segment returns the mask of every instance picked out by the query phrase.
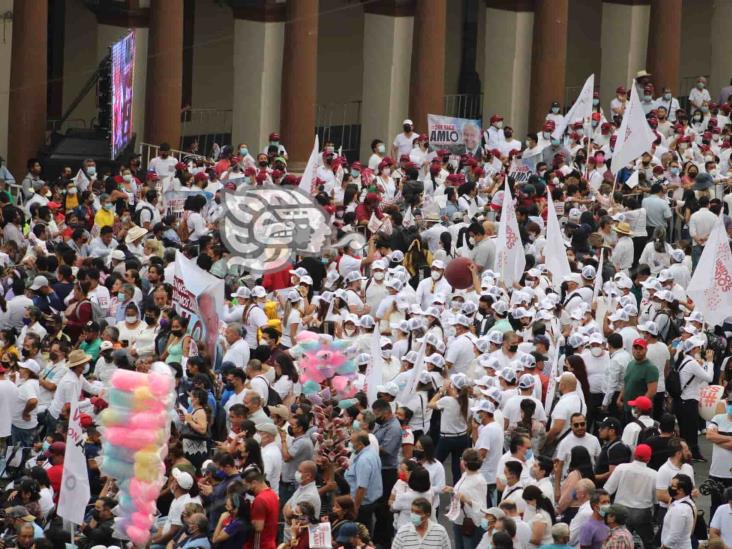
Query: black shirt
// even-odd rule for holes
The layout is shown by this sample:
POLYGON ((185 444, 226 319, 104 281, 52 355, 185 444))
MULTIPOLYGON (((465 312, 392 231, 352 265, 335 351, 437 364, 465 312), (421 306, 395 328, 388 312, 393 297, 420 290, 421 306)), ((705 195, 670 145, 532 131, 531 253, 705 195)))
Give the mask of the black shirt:
POLYGON ((596 464, 595 473, 600 474, 606 473, 610 470, 610 466, 615 466, 624 463, 630 463, 632 454, 630 448, 626 445, 618 438, 612 442, 606 443, 602 448, 596 464))
POLYGON ((647 466, 657 471, 666 461, 674 452, 667 446, 672 436, 655 436, 648 439, 646 442, 652 449, 652 454, 651 459, 647 466))

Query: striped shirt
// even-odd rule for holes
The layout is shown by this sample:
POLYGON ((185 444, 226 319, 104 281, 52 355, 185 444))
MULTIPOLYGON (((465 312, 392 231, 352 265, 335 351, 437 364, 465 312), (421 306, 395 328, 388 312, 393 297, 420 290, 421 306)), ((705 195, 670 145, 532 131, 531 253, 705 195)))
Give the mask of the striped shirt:
POLYGON ((429 519, 427 530, 423 538, 420 536, 411 522, 400 527, 397 532, 392 544, 392 549, 424 549, 433 548, 448 549, 452 547, 447 532, 444 527, 437 523, 429 519))

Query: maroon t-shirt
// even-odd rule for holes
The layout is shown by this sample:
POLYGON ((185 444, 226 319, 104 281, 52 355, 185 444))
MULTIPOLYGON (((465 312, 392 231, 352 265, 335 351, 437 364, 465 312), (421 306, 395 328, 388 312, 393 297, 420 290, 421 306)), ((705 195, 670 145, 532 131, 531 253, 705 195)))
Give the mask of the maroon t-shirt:
MULTIPOLYGON (((260 549, 276 549, 276 538, 278 526, 279 502, 278 496, 272 489, 267 488, 255 497, 251 507, 251 521, 264 520, 264 527, 260 537, 260 549)), ((253 549, 254 545, 254 538, 244 544, 244 549, 253 549)))

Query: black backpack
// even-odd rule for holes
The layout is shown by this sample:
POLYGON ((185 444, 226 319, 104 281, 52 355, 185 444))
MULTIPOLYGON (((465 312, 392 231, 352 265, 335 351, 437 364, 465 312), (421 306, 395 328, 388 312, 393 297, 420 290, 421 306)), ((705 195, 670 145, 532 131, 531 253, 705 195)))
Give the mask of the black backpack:
POLYGON ((637 440, 637 444, 644 444, 653 437, 660 436, 660 431, 658 422, 654 421, 651 426, 647 426, 637 418, 633 418, 633 422, 637 424, 641 429, 638 435, 637 440))
POLYGON ((279 394, 270 384, 264 376, 256 376, 263 379, 267 383, 268 391, 267 406, 274 406, 282 404, 282 400, 279 394))
POLYGON ((683 390, 690 384, 693 379, 693 375, 682 388, 680 378, 680 372, 687 363, 687 361, 683 361, 685 355, 680 355, 679 359, 670 369, 668 376, 666 376, 665 381, 666 392, 673 398, 680 398, 683 390))
POLYGON ((151 216, 151 222, 154 212, 154 210, 149 206, 144 205, 135 211, 133 217, 133 222, 138 226, 142 227, 141 219, 141 215, 143 211, 149 211, 151 216))

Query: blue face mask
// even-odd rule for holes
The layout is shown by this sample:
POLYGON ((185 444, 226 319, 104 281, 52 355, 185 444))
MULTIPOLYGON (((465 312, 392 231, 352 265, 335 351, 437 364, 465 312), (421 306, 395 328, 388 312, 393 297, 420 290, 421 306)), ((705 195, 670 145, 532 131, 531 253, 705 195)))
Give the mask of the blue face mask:
POLYGON ((422 521, 422 517, 419 515, 414 513, 410 513, 410 520, 412 524, 416 526, 420 525, 422 521))
POLYGON ((559 144, 559 140, 552 138, 551 141, 551 145, 556 146, 560 145, 559 144))
POLYGON ((90 175, 95 175, 96 173, 96 167, 94 166, 92 166, 87 168, 87 173, 90 175))
POLYGON ((487 519, 486 518, 482 518, 480 522, 480 526, 482 529, 487 531, 489 527, 489 523, 487 519))
POLYGON ((124 301, 125 299, 125 294, 123 292, 119 292, 117 295, 118 300, 120 301, 124 301))
POLYGON ((729 404, 726 406, 727 412, 730 415, 732 415, 732 404, 729 404))
POLYGON ((104 209, 108 210, 109 211, 113 210, 114 206, 112 203, 106 203, 108 204, 104 204, 104 209))
POLYGON ((679 175, 680 173, 680 168, 676 167, 672 167, 670 171, 673 175, 679 175))
POLYGON ((50 448, 50 442, 46 440, 44 440, 42 446, 42 452, 46 453, 45 452, 50 448))
POLYGON ((352 427, 353 431, 357 431, 361 430, 360 420, 354 420, 352 424, 352 427))
POLYGON ((241 147, 239 150, 241 156, 247 156, 248 154, 248 149, 244 147, 241 147))
POLYGON ((356 178, 360 176, 360 172, 356 170, 351 170, 351 176, 354 178, 356 178))
POLYGON ((527 461, 533 458, 533 451, 532 449, 528 449, 525 455, 525 458, 527 461))

